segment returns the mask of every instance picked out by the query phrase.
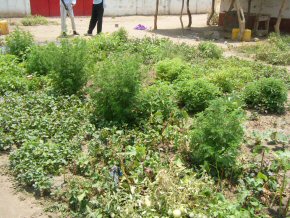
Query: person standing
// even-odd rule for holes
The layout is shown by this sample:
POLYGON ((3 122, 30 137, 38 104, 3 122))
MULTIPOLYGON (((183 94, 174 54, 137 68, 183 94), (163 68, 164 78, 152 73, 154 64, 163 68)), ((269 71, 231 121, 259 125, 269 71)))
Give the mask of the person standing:
POLYGON ((67 36, 67 30, 66 19, 67 15, 70 17, 72 26, 73 34, 74 35, 79 35, 79 33, 77 33, 76 28, 74 17, 73 7, 76 5, 76 0, 60 0, 60 5, 61 23, 61 28, 62 36, 65 37, 67 36))
POLYGON ((97 24, 97 34, 100 34, 102 31, 103 16, 104 12, 104 0, 93 0, 92 13, 90 21, 89 28, 86 34, 84 35, 88 36, 92 36, 93 31, 97 24))

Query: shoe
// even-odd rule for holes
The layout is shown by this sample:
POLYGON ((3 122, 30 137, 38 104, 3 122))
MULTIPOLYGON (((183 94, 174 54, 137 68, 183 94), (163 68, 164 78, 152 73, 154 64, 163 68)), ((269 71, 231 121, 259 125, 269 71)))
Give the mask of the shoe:
POLYGON ((73 35, 80 35, 78 32, 74 31, 73 30, 73 35))
POLYGON ((86 33, 83 35, 88 36, 93 36, 93 34, 91 33, 86 33))

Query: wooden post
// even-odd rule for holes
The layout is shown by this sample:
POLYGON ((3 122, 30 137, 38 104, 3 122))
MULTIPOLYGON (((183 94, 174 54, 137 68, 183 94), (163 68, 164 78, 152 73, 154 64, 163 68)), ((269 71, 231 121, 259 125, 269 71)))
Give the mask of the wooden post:
POLYGON ((191 0, 187 0, 187 12, 189 20, 188 27, 189 29, 191 27, 192 23, 192 17, 190 9, 190 3, 189 5, 190 1, 191 0))
POLYGON ((237 11, 237 13, 239 24, 240 33, 239 34, 239 39, 242 40, 245 30, 245 19, 243 10, 240 3, 240 0, 235 0, 235 7, 237 11))
POLYGON ((212 0, 212 6, 210 16, 208 17, 207 24, 209 27, 210 23, 210 22, 212 18, 215 13, 215 0, 212 0))
POLYGON ((180 20, 182 28, 182 31, 184 29, 184 25, 182 19, 184 7, 185 0, 182 0, 182 4, 180 16, 180 20))
POLYGON ((157 22, 158 16, 159 4, 159 0, 156 0, 156 8, 154 18, 154 30, 157 30, 157 22))
POLYGON ((277 19, 277 21, 274 27, 275 28, 275 32, 278 34, 280 34, 280 25, 282 18, 283 13, 286 8, 286 5, 287 1, 286 0, 282 0, 282 4, 280 9, 279 12, 277 19))

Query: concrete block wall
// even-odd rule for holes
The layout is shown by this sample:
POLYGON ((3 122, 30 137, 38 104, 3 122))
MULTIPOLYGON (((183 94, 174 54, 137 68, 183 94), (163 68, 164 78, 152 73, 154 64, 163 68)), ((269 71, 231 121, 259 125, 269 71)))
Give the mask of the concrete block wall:
POLYGON ((30 6, 30 1, 28 0, 0 0, 0 17, 21 17, 27 15, 31 13, 30 6))

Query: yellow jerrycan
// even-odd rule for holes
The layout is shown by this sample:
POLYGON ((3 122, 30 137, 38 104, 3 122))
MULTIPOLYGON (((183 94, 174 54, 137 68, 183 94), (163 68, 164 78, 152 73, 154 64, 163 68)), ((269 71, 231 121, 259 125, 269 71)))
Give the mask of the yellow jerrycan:
POLYGON ((0 20, 0 35, 5 35, 9 34, 8 21, 6 20, 0 20))

